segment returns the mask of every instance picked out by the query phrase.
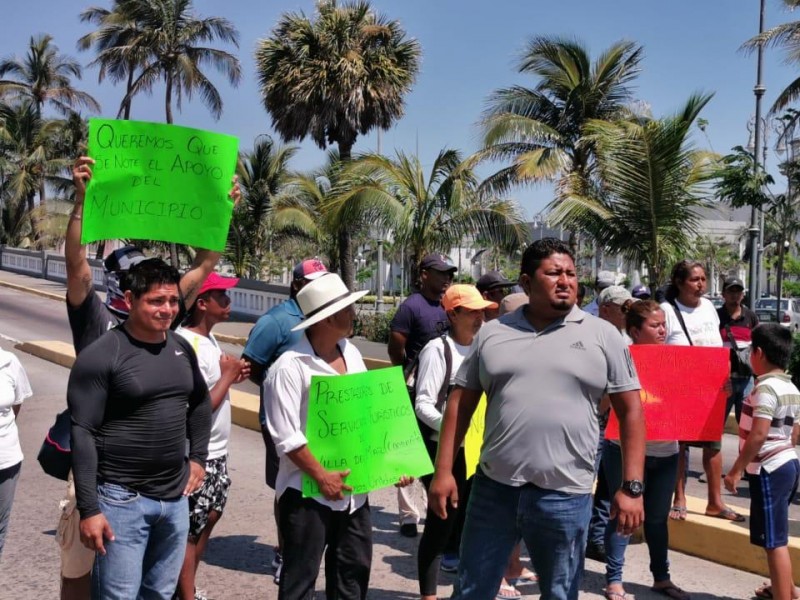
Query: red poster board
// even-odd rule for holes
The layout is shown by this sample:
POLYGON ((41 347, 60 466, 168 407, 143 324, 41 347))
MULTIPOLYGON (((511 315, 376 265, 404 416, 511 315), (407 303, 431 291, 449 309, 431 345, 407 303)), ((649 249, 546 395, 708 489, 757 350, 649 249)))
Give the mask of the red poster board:
MULTIPOLYGON (((725 385, 730 375, 729 349, 685 346, 633 345, 629 347, 641 385, 641 396, 646 426, 646 440, 651 441, 717 441, 721 439, 723 427, 723 415, 728 394, 725 390, 725 385)), ((619 439, 619 423, 612 409, 606 432, 606 439, 619 439)))

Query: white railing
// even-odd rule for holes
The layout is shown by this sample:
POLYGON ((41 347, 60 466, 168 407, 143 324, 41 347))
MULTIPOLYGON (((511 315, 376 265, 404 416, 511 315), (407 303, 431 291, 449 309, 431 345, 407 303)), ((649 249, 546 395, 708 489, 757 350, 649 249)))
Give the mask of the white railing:
MULTIPOLYGON (((18 272, 35 277, 60 282, 66 282, 66 263, 63 256, 51 255, 45 259, 43 253, 4 247, 0 251, 0 268, 18 272)), ((259 317, 273 307, 288 299, 288 286, 278 286, 242 279, 239 286, 229 291, 232 301, 231 307, 234 312, 255 317, 259 317)), ((105 277, 102 262, 97 260, 89 260, 93 282, 97 289, 105 290, 105 277)))
POLYGON ((4 249, 2 256, 2 268, 10 270, 14 270, 32 274, 37 277, 41 277, 43 270, 43 260, 42 256, 35 256, 27 254, 15 253, 4 249))

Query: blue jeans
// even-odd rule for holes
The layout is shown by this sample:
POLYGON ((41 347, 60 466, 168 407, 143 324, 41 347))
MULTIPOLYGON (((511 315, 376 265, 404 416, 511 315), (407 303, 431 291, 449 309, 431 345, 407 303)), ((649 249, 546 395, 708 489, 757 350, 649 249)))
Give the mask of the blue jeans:
POLYGON ((591 494, 571 494, 543 489, 530 484, 520 487, 513 487, 496 482, 486 476, 478 469, 473 481, 461 543, 459 568, 452 599, 457 600, 485 600, 495 596, 513 546, 523 538, 530 553, 538 577, 542 600, 573 600, 578 598, 579 586, 584 564, 584 551, 591 510, 591 494))
POLYGON ((604 448, 608 443, 605 438, 605 430, 607 421, 601 420, 600 432, 597 453, 595 459, 595 464, 596 484, 589 527, 588 538, 588 542, 596 546, 604 546, 605 533, 609 519, 611 501, 608 491, 608 486, 603 466, 601 461, 604 448))
MULTIPOLYGON (((678 452, 670 456, 662 457, 646 456, 644 476, 644 531, 650 557, 650 570, 656 583, 670 579, 668 557, 668 517, 677 477, 678 452)), ((608 522, 605 538, 605 545, 607 554, 606 577, 607 583, 621 583, 624 555, 630 538, 617 533, 617 518, 608 522)), ((613 496, 622 484, 622 453, 619 446, 609 442, 604 449, 603 463, 608 483, 609 494, 613 496)))
POLYGON ((0 470, 0 555, 2 555, 7 529, 10 518, 11 511, 21 467, 21 462, 10 467, 0 470))
POLYGON ((184 497, 172 500, 160 500, 144 497, 124 486, 108 483, 97 485, 100 510, 110 524, 115 537, 115 541, 105 541, 106 555, 97 554, 92 573, 92 598, 103 600, 169 600, 175 592, 186 548, 189 524, 188 499, 184 497))

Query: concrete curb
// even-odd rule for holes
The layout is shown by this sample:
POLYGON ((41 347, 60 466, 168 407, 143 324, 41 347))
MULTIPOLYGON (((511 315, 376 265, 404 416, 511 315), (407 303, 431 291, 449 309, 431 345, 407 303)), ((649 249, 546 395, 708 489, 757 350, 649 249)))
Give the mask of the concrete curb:
MULTIPOLYGON (((716 563, 759 574, 768 577, 769 572, 764 551, 750 544, 748 524, 734 523, 720 519, 704 516, 705 500, 687 496, 688 518, 684 521, 669 521, 670 548, 694 556, 716 563)), ((70 369, 75 359, 73 347, 67 343, 55 341, 31 341, 17 344, 16 348, 20 350, 70 369)), ((259 414, 259 397, 255 395, 233 389, 231 395, 232 420, 236 425, 260 432, 259 414)), ((792 564, 800 564, 800 539, 791 536, 789 545, 792 564)), ((374 369, 389 366, 389 362, 373 359, 364 359, 368 369, 374 369)), ((737 511, 747 514, 748 512, 737 507, 737 511)))
POLYGON ((37 295, 42 297, 59 301, 65 301, 65 295, 36 289, 6 281, 0 280, 0 286, 6 287, 14 290, 37 295))

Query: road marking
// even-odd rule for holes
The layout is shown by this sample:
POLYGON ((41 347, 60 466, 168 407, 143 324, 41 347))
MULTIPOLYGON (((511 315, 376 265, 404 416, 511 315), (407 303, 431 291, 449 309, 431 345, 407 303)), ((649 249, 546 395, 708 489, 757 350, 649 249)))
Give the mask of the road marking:
POLYGON ((12 337, 0 333, 0 339, 2 339, 16 345, 22 343, 21 341, 12 337))

